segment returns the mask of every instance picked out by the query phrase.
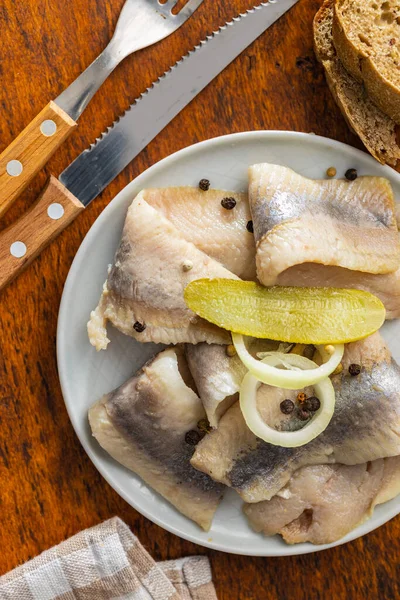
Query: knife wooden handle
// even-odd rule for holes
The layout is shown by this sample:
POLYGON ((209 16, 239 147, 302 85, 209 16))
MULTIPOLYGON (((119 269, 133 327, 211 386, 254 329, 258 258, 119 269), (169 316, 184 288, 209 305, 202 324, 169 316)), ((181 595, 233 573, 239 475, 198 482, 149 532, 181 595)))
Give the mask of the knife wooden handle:
POLYGON ((64 229, 84 208, 80 201, 63 186, 55 177, 51 176, 37 202, 15 223, 0 233, 0 291, 13 279, 64 229))
POLYGON ((0 155, 0 217, 10 206, 13 202, 45 164, 70 133, 78 125, 61 108, 51 101, 0 155))

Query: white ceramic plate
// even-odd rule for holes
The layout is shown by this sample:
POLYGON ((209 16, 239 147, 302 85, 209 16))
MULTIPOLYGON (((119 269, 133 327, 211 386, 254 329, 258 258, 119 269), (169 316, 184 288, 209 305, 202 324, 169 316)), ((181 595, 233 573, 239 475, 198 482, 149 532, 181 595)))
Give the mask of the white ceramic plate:
MULTIPOLYGON (((338 142, 309 134, 286 132, 260 131, 225 136, 197 144, 168 157, 147 170, 123 189, 98 218, 84 240, 74 260, 66 282, 59 314, 57 347, 59 372, 64 399, 74 428, 83 446, 96 467, 115 490, 130 504, 141 513, 170 532, 204 546, 228 552, 256 556, 277 556, 301 554, 323 549, 349 541, 369 532, 400 513, 400 497, 375 509, 373 517, 336 544, 317 546, 307 543, 289 547, 278 536, 267 538, 252 532, 241 512, 241 500, 232 490, 228 491, 215 516, 211 530, 206 532, 176 511, 171 505, 145 485, 142 480, 108 456, 91 436, 87 419, 88 408, 104 394, 119 386, 153 354, 158 347, 151 344, 141 344, 108 327, 111 343, 108 350, 97 353, 88 341, 86 327, 90 311, 96 306, 107 271, 119 242, 126 212, 131 201, 142 188, 151 187, 189 185, 196 186, 201 178, 209 178, 214 188, 241 191, 247 190, 247 167, 253 163, 267 162, 285 165, 306 176, 313 178, 324 178, 327 167, 336 166, 338 177, 342 177, 349 167, 357 168, 359 174, 386 176, 393 185, 396 197, 400 199, 400 176, 390 168, 382 166, 365 153, 338 142)), ((400 322, 391 322, 384 325, 384 335, 396 359, 400 360, 400 322)))

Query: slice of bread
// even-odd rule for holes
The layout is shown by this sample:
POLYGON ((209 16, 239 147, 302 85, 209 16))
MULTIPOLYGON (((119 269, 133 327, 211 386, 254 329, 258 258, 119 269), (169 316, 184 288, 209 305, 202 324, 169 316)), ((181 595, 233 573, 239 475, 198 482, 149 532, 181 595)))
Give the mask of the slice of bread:
POLYGON ((336 53, 332 37, 332 28, 334 12, 333 7, 334 0, 326 0, 314 18, 314 45, 317 58, 323 65, 330 90, 351 129, 358 135, 368 150, 379 162, 389 164, 395 168, 400 161, 400 149, 397 139, 397 128, 396 123, 376 106, 367 95, 363 86, 346 71, 336 53))
POLYGON ((400 2, 396 0, 334 0, 333 35, 333 42, 339 58, 348 72, 361 83, 363 83, 369 96, 379 108, 400 124, 400 2))

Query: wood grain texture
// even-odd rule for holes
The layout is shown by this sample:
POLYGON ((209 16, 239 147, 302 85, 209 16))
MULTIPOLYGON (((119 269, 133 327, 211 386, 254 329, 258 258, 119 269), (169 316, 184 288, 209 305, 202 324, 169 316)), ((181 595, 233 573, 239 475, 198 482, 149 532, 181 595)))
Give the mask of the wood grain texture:
POLYGON ((49 243, 66 228, 77 215, 84 210, 83 204, 68 191, 55 177, 51 176, 39 198, 16 222, 0 233, 0 291, 6 287, 16 276, 20 274, 49 243), (25 244, 26 252, 21 256, 15 256, 12 251, 12 246, 15 242, 25 244), (51 206, 56 209, 56 216, 60 218, 52 218, 48 211, 51 206))
MULTIPOLYGON (((86 527, 117 514, 127 522, 156 559, 170 559, 189 554, 209 555, 220 600, 390 599, 399 597, 400 516, 362 539, 328 551, 298 557, 265 559, 233 556, 201 548, 165 532, 132 509, 102 479, 79 444, 68 418, 61 394, 57 372, 55 349, 57 313, 64 282, 74 255, 91 224, 118 191, 149 166, 178 149, 213 136, 252 129, 283 129, 314 132, 360 147, 360 143, 348 129, 329 92, 312 50, 312 20, 321 0, 303 0, 250 47, 205 90, 130 164, 96 201, 91 204, 58 239, 45 249, 37 260, 0 295, 0 324, 1 340, 0 363, 0 572, 6 571, 86 527)), ((94 59, 110 38, 123 0, 43 0, 39 2, 0 0, 0 107, 0 151, 6 147, 49 99, 56 96, 94 59)), ((252 0, 206 0, 193 17, 172 37, 125 60, 107 80, 84 113, 78 128, 2 220, 1 227, 7 226, 27 208, 37 196, 50 172, 57 174, 142 92, 149 84, 209 32, 252 4, 252 0)))
POLYGON ((74 120, 51 100, 0 155, 0 218, 28 185, 33 178, 43 167, 49 159, 77 125, 74 120), (17 176, 10 175, 7 170, 7 164, 14 159, 22 164, 22 173, 17 176), (57 128, 53 135, 45 135, 40 128, 45 121, 52 121, 57 128))

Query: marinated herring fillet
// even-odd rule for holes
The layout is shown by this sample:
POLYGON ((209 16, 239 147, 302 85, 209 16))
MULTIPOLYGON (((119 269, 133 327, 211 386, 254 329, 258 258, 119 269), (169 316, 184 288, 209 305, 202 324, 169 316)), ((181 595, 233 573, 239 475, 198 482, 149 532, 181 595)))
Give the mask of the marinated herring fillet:
MULTIPOLYGON (((335 412, 331 421, 323 433, 307 445, 296 448, 287 448, 271 445, 257 439, 247 427, 241 413, 238 402, 232 406, 220 420, 218 428, 199 443, 191 461, 196 468, 210 475, 213 479, 234 488, 246 502, 252 503, 271 499, 289 480, 294 471, 305 466, 335 463, 353 465, 400 454, 400 368, 393 360, 380 334, 376 333, 364 340, 346 345, 342 373, 332 377, 336 398, 335 412), (349 375, 348 368, 350 364, 362 365, 361 373, 356 378, 349 375)), ((268 404, 276 393, 271 387, 270 394, 266 393, 265 400, 268 404)))
POLYGON ((191 466, 189 462, 195 447, 185 442, 185 433, 196 429, 198 421, 205 417, 204 409, 196 393, 185 383, 187 366, 179 349, 167 349, 150 361, 132 378, 96 403, 89 411, 89 420, 93 435, 104 449, 116 460, 140 476, 143 480, 172 504, 183 514, 199 524, 203 529, 208 530, 222 495, 222 486, 191 466))
POLYGON ((344 536, 371 516, 376 505, 391 499, 400 492, 400 456, 390 458, 380 459, 371 462, 349 466, 340 464, 307 466, 296 470, 290 480, 272 499, 253 504, 245 504, 244 512, 254 530, 269 535, 281 534, 284 540, 290 544, 305 542, 324 544, 335 542, 344 536))
POLYGON ((210 189, 205 191, 192 187, 170 187, 144 190, 143 197, 147 203, 158 211, 176 227, 183 235, 187 241, 191 242, 200 250, 223 265, 227 269, 239 277, 246 280, 255 280, 256 276, 254 235, 253 237, 245 227, 251 218, 247 194, 228 191, 210 189), (236 203, 234 209, 228 210, 222 207, 221 202, 226 197, 234 199, 236 203))
POLYGON ((400 244, 395 215, 393 193, 389 183, 385 178, 371 177, 359 177, 355 181, 335 180, 310 180, 285 167, 265 163, 249 167, 249 201, 252 214, 256 244, 256 258, 258 279, 265 285, 324 286, 349 287, 363 289, 376 295, 385 302, 389 301, 388 318, 400 317, 400 305, 396 302, 400 292, 399 264, 400 260, 400 244), (329 281, 333 269, 332 277, 336 283, 329 281))
POLYGON ((278 276, 288 268, 305 262, 344 267, 351 270, 377 274, 393 272, 400 267, 400 245, 394 209, 393 191, 388 180, 378 177, 359 177, 355 181, 337 180, 314 180, 306 178, 285 167, 265 163, 249 167, 249 199, 257 247, 256 252, 257 274, 261 283, 267 286, 277 284, 278 276))
POLYGON ((159 212, 144 201, 142 191, 134 200, 128 210, 121 241, 107 279, 97 308, 92 312, 88 326, 89 339, 97 350, 105 349, 109 342, 106 329, 108 321, 125 334, 133 337, 142 342, 152 342, 169 344, 182 342, 195 343, 206 341, 210 343, 229 343, 229 334, 195 315, 186 305, 183 296, 184 289, 189 282, 204 277, 215 277, 238 278, 219 263, 202 252, 191 242, 186 240, 181 232, 159 212))

